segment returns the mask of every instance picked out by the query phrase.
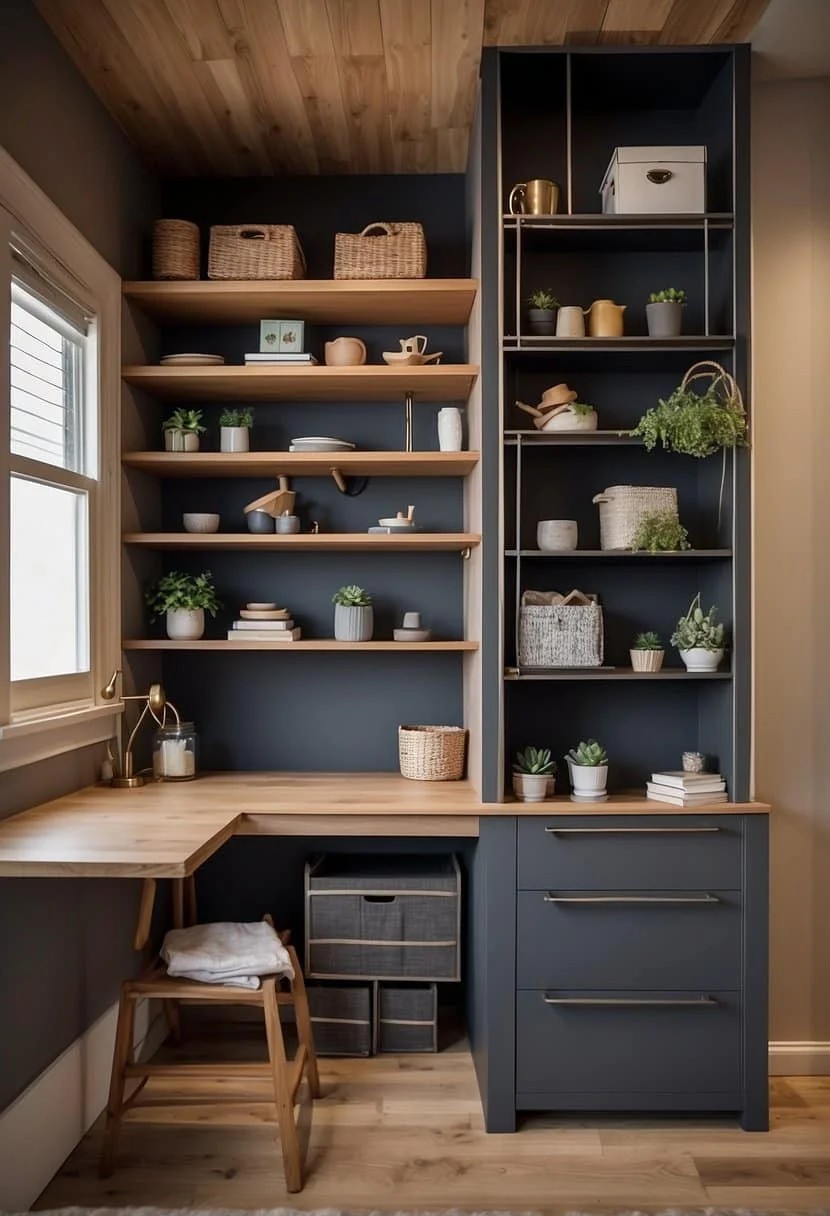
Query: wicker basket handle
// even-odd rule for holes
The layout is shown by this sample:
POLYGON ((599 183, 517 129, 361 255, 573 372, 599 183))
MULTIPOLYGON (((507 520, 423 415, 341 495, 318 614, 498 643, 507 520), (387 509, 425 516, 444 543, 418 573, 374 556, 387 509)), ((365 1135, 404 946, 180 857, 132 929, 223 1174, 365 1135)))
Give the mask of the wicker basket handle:
POLYGON ((592 501, 594 504, 607 503, 612 501, 612 498, 607 495, 603 493, 597 495, 593 497, 592 501))
POLYGON ((239 228, 238 236, 243 239, 256 240, 262 240, 264 241, 268 239, 268 234, 264 228, 255 226, 247 226, 239 228))
POLYGON ((384 235, 393 236, 394 234, 392 227, 387 223, 383 222, 377 222, 367 225, 359 235, 362 237, 369 235, 374 229, 379 229, 384 235))

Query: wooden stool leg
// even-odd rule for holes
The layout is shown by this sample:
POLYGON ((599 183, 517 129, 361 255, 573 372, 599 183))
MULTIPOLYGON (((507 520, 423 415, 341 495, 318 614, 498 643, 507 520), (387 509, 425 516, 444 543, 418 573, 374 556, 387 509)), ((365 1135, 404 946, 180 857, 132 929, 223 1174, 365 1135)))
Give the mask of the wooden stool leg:
POLYGON ((125 1070, 131 1059, 134 1033, 135 1004, 124 985, 120 996, 111 1081, 99 1173, 102 1178, 109 1177, 113 1171, 124 1100, 125 1070))
POLYGON ((294 946, 288 946, 288 952, 294 971, 294 979, 291 985, 294 1003, 299 1043, 306 1047, 306 1073, 312 1098, 318 1098, 321 1092, 318 1065, 313 1037, 313 1030, 303 973, 294 946))
POLYGON ((183 1040, 181 1021, 180 1002, 170 999, 163 1000, 163 1009, 170 1033, 171 1041, 177 1046, 181 1045, 183 1040))
POLYGON ((286 1188, 292 1194, 303 1189, 303 1169, 296 1126, 294 1118, 293 1103, 287 1065, 284 1041, 276 996, 275 979, 268 978, 263 981, 263 1008, 269 1055, 272 1070, 278 1122, 280 1133, 286 1188))

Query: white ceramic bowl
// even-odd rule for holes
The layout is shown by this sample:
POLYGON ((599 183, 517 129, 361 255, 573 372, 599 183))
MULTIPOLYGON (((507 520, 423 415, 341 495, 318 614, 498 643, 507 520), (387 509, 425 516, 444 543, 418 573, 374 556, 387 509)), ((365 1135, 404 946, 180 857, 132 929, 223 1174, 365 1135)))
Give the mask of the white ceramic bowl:
POLYGON ((214 533, 218 531, 220 520, 220 515, 216 513, 184 513, 182 518, 185 531, 189 533, 214 533))

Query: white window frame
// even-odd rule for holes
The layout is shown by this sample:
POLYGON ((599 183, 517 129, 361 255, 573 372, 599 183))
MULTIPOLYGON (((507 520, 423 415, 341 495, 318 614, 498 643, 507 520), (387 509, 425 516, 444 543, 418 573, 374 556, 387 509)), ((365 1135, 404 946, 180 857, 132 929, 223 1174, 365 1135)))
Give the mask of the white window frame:
POLYGON ((114 668, 120 666, 120 440, 121 278, 7 153, 0 147, 0 356, 0 592, 0 771, 107 739, 117 732, 117 710, 99 694, 114 668), (98 402, 96 482, 89 496, 89 583, 90 675, 48 677, 42 680, 10 682, 10 479, 13 472, 64 483, 74 479, 90 490, 86 477, 58 470, 10 453, 9 361, 11 244, 34 248, 70 295, 80 287, 82 302, 96 316, 91 339, 97 346, 97 384, 89 386, 98 402))

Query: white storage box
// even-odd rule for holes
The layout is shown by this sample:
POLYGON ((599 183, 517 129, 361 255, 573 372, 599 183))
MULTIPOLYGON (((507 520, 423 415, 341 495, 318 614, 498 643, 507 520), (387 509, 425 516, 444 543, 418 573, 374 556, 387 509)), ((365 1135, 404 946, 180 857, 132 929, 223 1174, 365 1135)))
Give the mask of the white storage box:
POLYGON ((660 146, 616 147, 600 188, 603 214, 700 214, 706 211, 706 146, 660 146))

